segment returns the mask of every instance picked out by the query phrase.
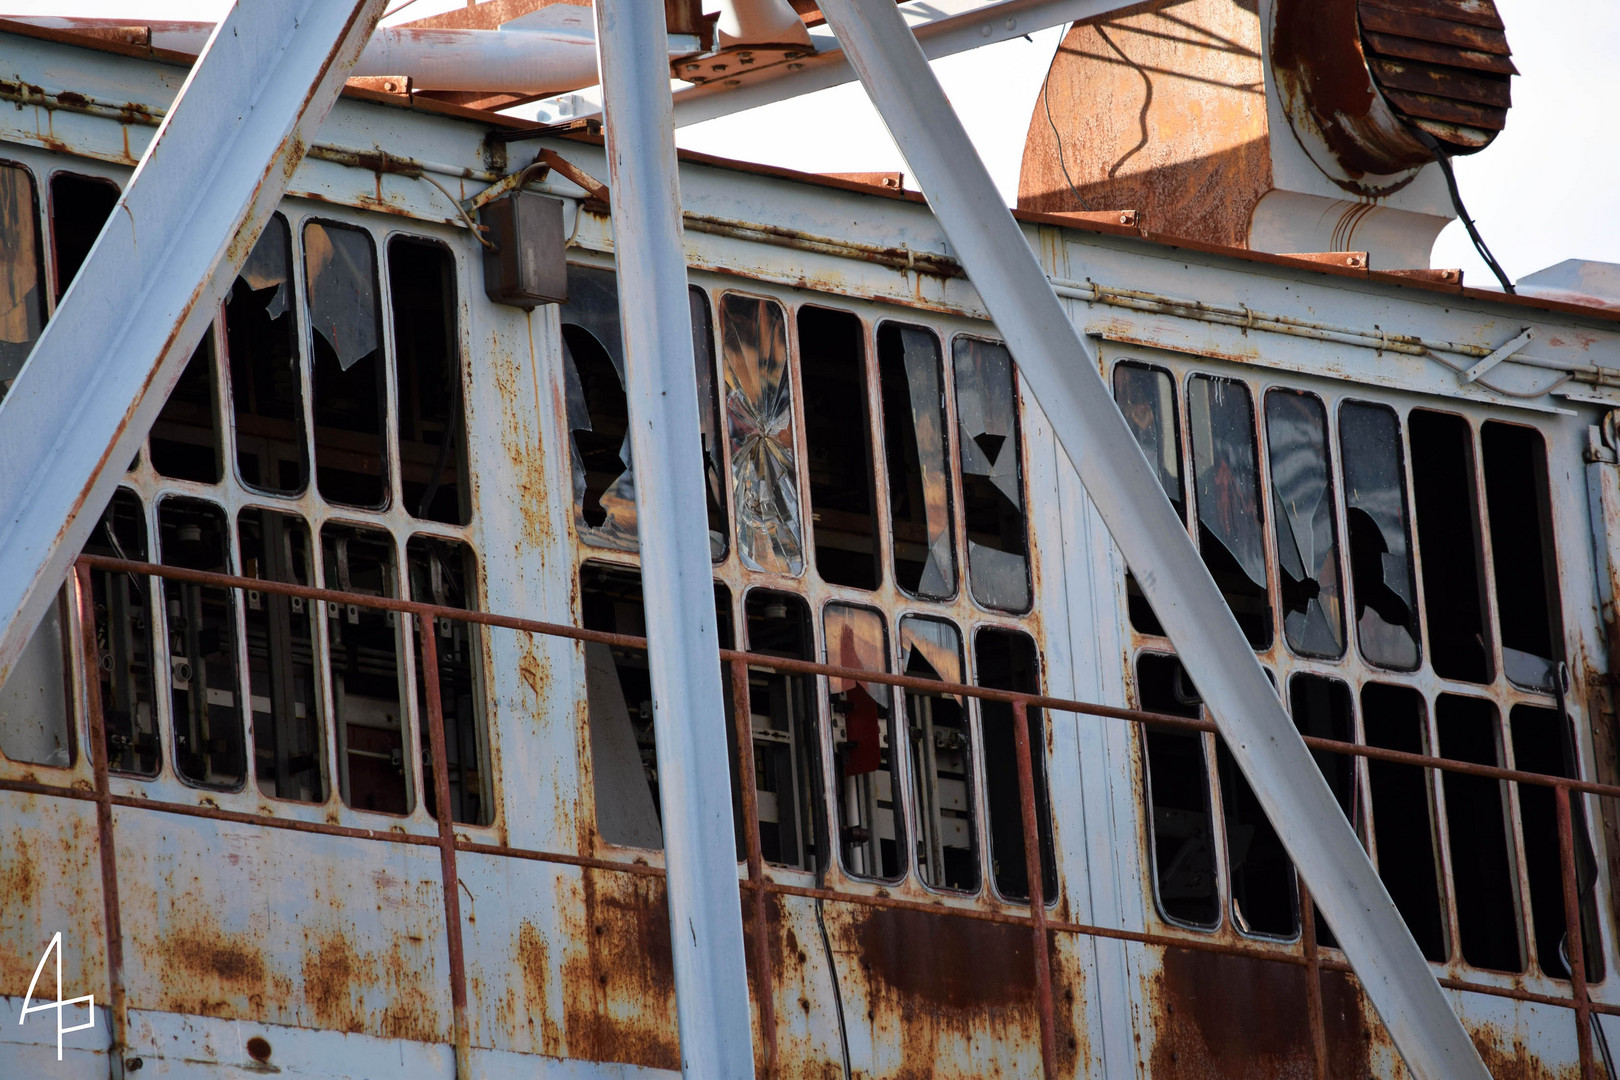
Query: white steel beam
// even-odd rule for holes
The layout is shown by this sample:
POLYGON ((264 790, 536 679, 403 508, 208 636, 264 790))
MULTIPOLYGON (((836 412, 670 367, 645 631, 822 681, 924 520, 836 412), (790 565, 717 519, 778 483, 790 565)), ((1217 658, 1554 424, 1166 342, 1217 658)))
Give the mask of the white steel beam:
POLYGON ((607 110, 605 130, 612 191, 614 242, 627 383, 656 741, 682 1075, 703 1080, 744 1080, 754 1075, 722 685, 707 521, 701 511, 705 497, 691 323, 662 5, 643 0, 596 0, 597 37, 607 110))
POLYGON ((881 0, 819 0, 821 6, 1014 357, 1021 376, 1037 400, 1193 679, 1209 711, 1414 1075, 1423 1080, 1490 1080, 1478 1054, 1394 905, 1170 504, 1099 374, 1097 357, 1071 322, 928 66, 924 52, 892 5, 881 0))
POLYGON ((386 0, 255 0, 236 4, 217 28, 135 171, 84 264, 0 407, 0 662, 0 682, 9 672, 92 529, 243 263, 383 12, 386 0))

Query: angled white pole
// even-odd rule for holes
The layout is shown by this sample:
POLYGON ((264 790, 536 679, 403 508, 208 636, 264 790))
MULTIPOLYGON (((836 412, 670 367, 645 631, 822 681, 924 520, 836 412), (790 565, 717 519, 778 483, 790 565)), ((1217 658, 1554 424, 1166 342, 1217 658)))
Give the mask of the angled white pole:
POLYGON ((245 260, 384 10, 385 0, 243 0, 221 21, 128 183, 92 250, 0 407, 0 659, 0 683, 8 674, 85 541, 245 260))
POLYGON ((1410 1069, 1421 1080, 1490 1080, 1481 1060, 1347 821, 1116 407, 1098 369, 1096 354, 1077 333, 904 22, 888 0, 820 0, 821 7, 1015 358, 1016 363, 1178 652, 1225 740, 1278 832, 1410 1069))
POLYGON ((727 743, 705 499, 699 419, 663 7, 648 0, 596 0, 597 37, 606 108, 606 140, 611 174, 612 212, 637 504, 682 1072, 695 1080, 746 1080, 754 1075, 727 743))

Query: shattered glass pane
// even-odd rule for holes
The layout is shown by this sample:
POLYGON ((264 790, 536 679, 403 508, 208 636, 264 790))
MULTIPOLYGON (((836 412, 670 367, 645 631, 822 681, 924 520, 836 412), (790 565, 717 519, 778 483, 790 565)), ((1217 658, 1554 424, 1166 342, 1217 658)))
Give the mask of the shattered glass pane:
POLYGON ((750 569, 795 576, 803 572, 804 560, 794 443, 791 380, 788 364, 787 327, 782 307, 772 300, 727 293, 720 298, 722 350, 738 548, 743 564, 750 569))
POLYGON ((1011 612, 1028 611, 1032 601, 1025 514, 1021 483, 1020 442, 1012 357, 1004 345, 998 342, 958 335, 952 342, 963 490, 963 506, 968 542, 968 568, 972 597, 984 606, 1011 612))
POLYGON ((462 352, 458 331, 455 262, 448 249, 441 244, 397 236, 388 245, 391 316, 393 320, 398 412, 398 448, 404 508, 415 517, 458 525, 468 522, 462 352))
POLYGON ((235 281, 226 304, 225 315, 239 475, 246 486, 279 494, 300 494, 308 484, 309 469, 295 307, 292 303, 290 232, 285 219, 277 213, 271 217, 235 281))
POLYGON ((723 560, 729 549, 729 528, 726 512, 726 485, 720 429, 720 414, 716 381, 713 332, 707 294, 696 286, 689 286, 689 295, 700 424, 711 557, 716 562, 723 560))
POLYGON ((209 326, 150 430, 149 453, 153 468, 163 476, 210 484, 219 482, 222 475, 221 446, 216 404, 216 366, 214 360, 214 328, 209 326))
POLYGON ((51 231, 55 263, 55 294, 58 300, 64 295, 83 264, 120 197, 120 186, 108 180, 57 171, 50 180, 51 231))
POLYGON ((592 546, 632 551, 638 547, 634 475, 632 468, 626 378, 615 275, 612 271, 571 264, 568 269, 568 300, 560 309, 562 328, 568 422, 571 434, 574 499, 577 524, 581 539, 592 546))
POLYGON ((898 585, 909 594, 930 599, 949 599, 957 593, 957 573, 952 524, 952 498, 946 442, 947 424, 941 349, 937 336, 926 328, 885 321, 876 332, 891 516, 894 571, 898 585))
MULTIPOLYGON (((917 842, 919 869, 924 882, 935 887, 972 891, 978 888, 980 877, 976 838, 973 748, 965 701, 961 696, 907 691, 904 696, 913 781, 913 813, 919 834, 917 842)), ((901 620, 899 634, 901 674, 958 683, 963 681, 961 638, 955 626, 944 620, 909 615, 901 620)))
POLYGON ((1316 395, 1272 389, 1265 397, 1267 439, 1285 636, 1290 648, 1302 655, 1336 659, 1344 652, 1344 631, 1334 499, 1331 478, 1325 409, 1316 395))
POLYGON ((1410 548, 1404 467, 1398 417, 1389 407, 1350 401, 1341 407, 1339 424, 1350 569, 1360 652, 1371 663, 1398 670, 1415 670, 1420 660, 1418 613, 1410 548))
MULTIPOLYGON (((1134 363, 1120 363, 1114 370, 1114 393, 1117 406, 1159 481, 1179 519, 1186 520, 1185 496, 1182 479, 1180 430, 1175 385, 1167 371, 1134 363)), ((1128 571, 1126 580, 1129 615, 1133 626, 1142 633, 1163 635, 1163 628, 1139 586, 1134 574, 1128 571)))
MULTIPOLYGON (((449 618, 436 620, 429 630, 436 635, 440 706, 443 721, 452 821, 483 826, 491 820, 482 704, 478 687, 479 660, 482 648, 482 630, 475 624, 449 618)), ((465 610, 478 607, 476 562, 471 547, 456 540, 418 535, 407 541, 407 566, 412 600, 465 610)), ((433 777, 425 678, 419 673, 417 684, 419 735, 425 777, 433 777)), ((428 812, 437 818, 435 781, 424 784, 428 812)))
POLYGON ((387 406, 375 252, 370 234, 361 229, 329 223, 309 222, 304 229, 306 280, 313 347, 312 372, 316 483, 321 495, 333 503, 380 509, 388 502, 387 453, 387 406))
MULTIPOLYGON (((103 715, 108 766, 112 772, 154 777, 160 769, 161 756, 156 715, 150 592, 156 579, 120 572, 93 570, 91 575, 97 655, 91 663, 100 680, 99 694, 103 715)), ((83 552, 132 561, 148 561, 147 529, 143 507, 134 493, 121 489, 115 493, 83 552)))
POLYGON ((42 250, 38 233, 38 208, 35 187, 30 173, 21 166, 0 163, 0 400, 5 396, 41 332, 45 321, 42 250))
MULTIPOLYGON (((894 754, 896 744, 889 686, 837 678, 829 680, 829 703, 836 763, 836 789, 838 802, 835 829, 845 870, 854 875, 892 880, 901 877, 906 871, 903 802, 894 754)), ((889 671, 885 625, 878 611, 841 604, 828 604, 823 615, 826 664, 883 672, 889 671)))
POLYGON ((1188 407, 1200 549, 1204 560, 1250 644, 1258 650, 1270 647, 1272 632, 1253 409, 1249 391, 1242 382, 1199 375, 1188 382, 1188 407))

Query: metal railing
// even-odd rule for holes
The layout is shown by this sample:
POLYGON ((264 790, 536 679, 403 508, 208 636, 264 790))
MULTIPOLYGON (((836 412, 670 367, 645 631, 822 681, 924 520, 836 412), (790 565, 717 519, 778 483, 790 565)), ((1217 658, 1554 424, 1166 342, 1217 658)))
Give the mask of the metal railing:
MULTIPOLYGON (((955 906, 776 881, 765 873, 754 784, 740 783, 746 852, 745 903, 751 903, 758 1020, 767 1078, 777 1074, 777 1029, 766 904, 771 893, 1027 927, 1031 933, 1044 1076, 1058 1077, 1051 952, 1052 932, 1224 954, 1306 968, 1306 1004, 1315 1076, 1326 1080, 1328 1064, 1320 978, 1323 971, 1351 972, 1350 964, 1320 954, 1310 894, 1300 883, 1301 930, 1297 953, 1195 936, 1079 923, 1049 912, 1043 890, 1042 857, 1028 714, 1034 708, 1200 732, 1216 731, 1213 721, 724 649, 719 654, 729 673, 740 778, 754 775, 748 668, 882 684, 906 690, 968 697, 1011 705, 1029 902, 1028 913, 955 906)), ((83 554, 76 563, 85 656, 97 655, 90 573, 96 569, 390 611, 412 616, 421 659, 437 836, 266 816, 214 807, 117 795, 111 792, 98 678, 85 679, 93 789, 13 779, 0 780, 0 789, 91 801, 97 803, 114 1053, 124 1048, 128 1025, 112 808, 127 807, 271 828, 439 848, 447 937, 457 1075, 469 1075, 470 1038, 465 961, 456 862, 459 852, 501 856, 662 878, 662 867, 590 856, 483 843, 457 837, 452 815, 434 622, 441 619, 645 651, 646 638, 413 601, 83 554)), ((1619 786, 1305 736, 1309 749, 1553 789, 1556 813, 1570 989, 1568 997, 1442 976, 1441 986, 1574 1010, 1582 1080, 1598 1077, 1592 1030, 1595 1014, 1620 1016, 1620 1006, 1592 1001, 1588 989, 1576 865, 1572 793, 1620 799, 1619 786)))

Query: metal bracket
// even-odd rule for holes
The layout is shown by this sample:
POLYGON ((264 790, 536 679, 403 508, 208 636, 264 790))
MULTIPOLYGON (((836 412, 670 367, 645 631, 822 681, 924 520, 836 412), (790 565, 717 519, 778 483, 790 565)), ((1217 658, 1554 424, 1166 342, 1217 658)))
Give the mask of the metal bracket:
POLYGON ((1474 382, 1505 360, 1519 351, 1535 337, 1535 329, 1526 326, 1519 335, 1495 350, 1459 375, 1460 381, 1465 384, 1474 382))

